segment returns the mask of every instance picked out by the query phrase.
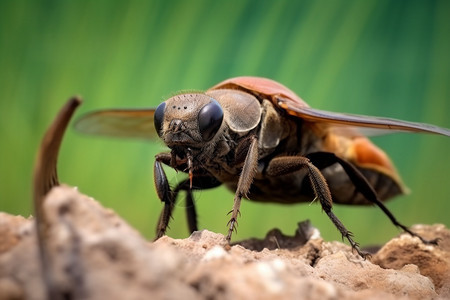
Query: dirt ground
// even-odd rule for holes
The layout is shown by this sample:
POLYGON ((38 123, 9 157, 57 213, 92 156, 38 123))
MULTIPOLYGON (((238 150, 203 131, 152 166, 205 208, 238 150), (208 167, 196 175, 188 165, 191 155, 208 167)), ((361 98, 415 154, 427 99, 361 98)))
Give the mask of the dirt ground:
POLYGON ((155 242, 147 241, 113 211, 103 207, 95 200, 79 193, 75 188, 62 186, 53 188, 44 201, 43 211, 46 219, 44 237, 37 239, 35 219, 0 213, 0 299, 245 299, 450 299, 450 230, 442 225, 416 225, 412 229, 426 238, 441 238, 438 246, 426 245, 404 233, 382 246, 370 259, 364 260, 352 252, 349 246, 339 242, 323 241, 318 230, 306 222, 300 223, 295 236, 287 236, 276 229, 269 232, 264 240, 247 240, 229 246, 223 235, 205 230, 193 233, 188 239, 175 239, 164 237, 155 242))

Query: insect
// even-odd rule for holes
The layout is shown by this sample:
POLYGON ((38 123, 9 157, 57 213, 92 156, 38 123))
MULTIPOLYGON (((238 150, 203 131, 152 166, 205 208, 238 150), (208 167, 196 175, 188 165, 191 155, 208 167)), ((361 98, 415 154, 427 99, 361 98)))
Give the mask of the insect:
POLYGON ((165 234, 179 191, 186 192, 188 226, 191 232, 197 230, 197 218, 193 198, 193 191, 213 188, 223 184, 235 193, 227 237, 230 242, 240 211, 241 198, 245 198, 254 201, 284 203, 289 204, 319 200, 323 210, 355 251, 364 258, 368 255, 359 248, 352 235, 333 212, 332 203, 359 205, 375 204, 386 214, 393 224, 426 243, 437 243, 437 240, 425 240, 400 223, 382 202, 405 192, 405 187, 387 155, 360 132, 357 128, 368 128, 387 131, 403 131, 431 133, 450 136, 450 130, 431 125, 391 119, 329 112, 312 108, 291 90, 281 84, 266 78, 252 77, 238 77, 223 81, 204 92, 181 93, 166 100, 155 109, 103 110, 87 114, 76 123, 76 128, 85 133, 105 135, 151 138, 158 136, 169 148, 171 152, 156 154, 154 166, 154 179, 158 196, 164 205, 157 227, 157 239, 165 234), (190 174, 187 178, 171 189, 162 165, 190 174))

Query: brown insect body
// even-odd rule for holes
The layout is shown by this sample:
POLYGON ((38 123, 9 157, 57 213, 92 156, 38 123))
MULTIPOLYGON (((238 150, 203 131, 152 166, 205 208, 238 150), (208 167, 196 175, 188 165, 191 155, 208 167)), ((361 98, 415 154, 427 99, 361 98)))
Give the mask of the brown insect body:
MULTIPOLYGON (((261 121, 255 129, 246 133, 244 139, 251 135, 258 135, 258 168, 250 188, 249 199, 254 201, 284 203, 310 202, 315 196, 308 181, 306 170, 280 176, 267 176, 265 170, 272 158, 286 156, 304 156, 310 153, 322 151, 331 152, 356 165, 365 176, 374 188, 381 200, 386 200, 401 193, 405 190, 395 169, 387 156, 384 152, 354 130, 347 130, 344 135, 333 132, 333 126, 327 123, 320 123, 308 121, 291 116, 283 109, 276 106, 278 96, 260 92, 254 94, 261 106, 261 121)), ((336 164, 321 170, 327 182, 335 203, 344 204, 372 204, 362 194, 357 192, 352 182, 340 165, 336 164)), ((226 178, 220 178, 220 173, 212 173, 233 191, 237 188, 237 177, 242 167, 242 163, 226 178)), ((211 90, 226 88, 245 89, 238 85, 225 84, 216 86, 211 90)), ((212 155, 208 157, 223 163, 223 158, 212 155)), ((222 168, 227 169, 233 160, 229 160, 222 168)), ((233 110, 234 114, 243 113, 238 110, 233 110)), ((295 95, 292 91, 286 95, 295 95)), ((246 93, 253 93, 250 89, 246 93)), ((247 116, 250 112, 244 111, 247 116)), ((253 114, 258 114, 254 109, 253 114)), ((296 96, 299 101, 303 101, 296 96)))
POLYGON ((342 234, 359 254, 364 256, 351 234, 332 212, 332 203, 351 204, 377 204, 395 224, 415 236, 389 212, 381 202, 405 191, 398 174, 386 154, 353 127, 366 127, 380 129, 435 133, 450 136, 450 131, 436 126, 382 118, 334 113, 312 109, 294 93, 282 85, 269 79, 252 77, 240 77, 224 81, 204 93, 189 93, 177 95, 160 104, 156 110, 111 110, 95 112, 84 117, 77 124, 77 128, 88 133, 122 136, 129 132, 131 136, 144 137, 149 136, 149 122, 154 121, 156 131, 165 144, 171 149, 170 153, 157 154, 155 164, 155 183, 158 195, 164 205, 157 229, 157 237, 162 236, 166 231, 178 193, 182 190, 186 192, 188 224, 191 231, 198 229, 192 190, 213 188, 223 183, 236 194, 229 224, 228 240, 234 230, 242 196, 255 201, 285 203, 309 202, 317 198, 325 212, 342 234), (172 189, 167 180, 162 163, 181 171, 189 173, 190 177, 172 189))

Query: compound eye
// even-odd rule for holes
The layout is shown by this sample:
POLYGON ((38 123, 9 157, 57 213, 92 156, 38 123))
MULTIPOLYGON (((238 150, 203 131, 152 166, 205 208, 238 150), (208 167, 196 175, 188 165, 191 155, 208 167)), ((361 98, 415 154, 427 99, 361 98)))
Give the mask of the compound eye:
POLYGON ((223 111, 220 105, 216 100, 212 100, 212 101, 203 107, 200 111, 198 115, 198 120, 199 130, 203 140, 208 141, 212 139, 215 135, 221 126, 223 118, 223 111))
POLYGON ((165 108, 166 104, 165 102, 161 102, 163 103, 159 104, 155 111, 154 116, 154 125, 158 135, 159 136, 161 137, 161 130, 163 125, 164 115, 165 108))

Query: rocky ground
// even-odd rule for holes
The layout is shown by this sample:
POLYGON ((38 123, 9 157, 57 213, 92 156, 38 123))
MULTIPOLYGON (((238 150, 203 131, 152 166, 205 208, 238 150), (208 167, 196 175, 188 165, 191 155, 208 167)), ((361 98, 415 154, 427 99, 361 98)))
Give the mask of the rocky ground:
POLYGON ((300 224, 295 236, 289 237, 276 230, 270 231, 265 240, 248 240, 232 246, 228 246, 223 235, 204 230, 193 234, 189 238, 180 240, 164 237, 155 242, 147 241, 114 212, 101 206, 98 202, 77 192, 74 188, 63 186, 53 188, 43 203, 43 209, 47 222, 43 238, 37 239, 34 219, 0 213, 0 299, 45 299, 51 298, 79 299, 312 299, 450 299, 450 230, 441 225, 417 225, 413 229, 426 237, 437 237, 441 239, 439 246, 426 246, 417 239, 404 234, 390 241, 368 260, 364 260, 352 253, 350 247, 338 242, 326 242, 322 240, 318 231, 305 222, 300 224))

